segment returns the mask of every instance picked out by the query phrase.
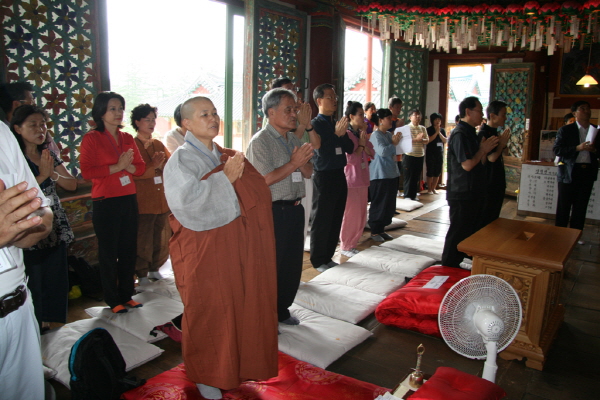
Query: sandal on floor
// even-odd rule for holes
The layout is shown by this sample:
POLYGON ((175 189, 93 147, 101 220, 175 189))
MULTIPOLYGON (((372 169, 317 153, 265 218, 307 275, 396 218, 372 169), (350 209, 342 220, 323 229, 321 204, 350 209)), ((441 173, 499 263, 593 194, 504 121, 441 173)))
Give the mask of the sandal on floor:
POLYGON ((117 306, 111 309, 113 313, 125 313, 129 311, 122 305, 117 305, 117 306))
POLYGON ((123 305, 126 306, 133 308, 139 308, 143 306, 143 304, 136 301, 132 299, 130 300, 123 305))

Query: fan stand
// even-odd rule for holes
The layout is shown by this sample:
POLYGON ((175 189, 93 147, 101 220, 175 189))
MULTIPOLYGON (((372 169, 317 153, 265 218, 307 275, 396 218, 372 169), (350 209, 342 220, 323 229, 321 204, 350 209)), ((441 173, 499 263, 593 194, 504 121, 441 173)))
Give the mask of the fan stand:
POLYGON ((495 380, 497 369, 496 359, 497 355, 497 341, 487 341, 486 344, 487 355, 483 371, 482 378, 487 380, 495 384, 495 380))

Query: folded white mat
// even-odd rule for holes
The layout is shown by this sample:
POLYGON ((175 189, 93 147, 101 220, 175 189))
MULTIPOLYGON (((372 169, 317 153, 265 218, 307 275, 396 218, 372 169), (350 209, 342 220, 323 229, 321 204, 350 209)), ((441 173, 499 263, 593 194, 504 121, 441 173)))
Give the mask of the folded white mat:
POLYGON ((291 314, 300 320, 300 325, 291 325, 279 324, 279 350, 295 358, 309 363, 321 368, 325 368, 348 351, 371 336, 371 332, 361 327, 336 319, 331 318, 293 304, 290 308, 291 314))
POLYGON ((404 276, 384 271, 363 266, 354 262, 353 257, 352 261, 348 261, 326 271, 311 280, 311 282, 328 282, 346 286, 382 296, 386 297, 393 292, 405 284, 404 276))
POLYGON ((175 283, 175 279, 173 275, 164 278, 160 280, 149 283, 149 284, 137 286, 136 289, 137 292, 152 292, 169 298, 177 301, 182 302, 181 298, 175 283))
POLYGON ((375 309, 386 297, 346 286, 328 282, 319 282, 314 279, 307 283, 301 283, 295 298, 294 303, 305 308, 326 316, 338 319, 355 324, 374 312, 375 309))
POLYGON ((77 321, 63 326, 60 328, 49 332, 41 336, 41 340, 42 358, 44 365, 56 372, 54 379, 69 388, 70 374, 68 366, 71 349, 74 343, 84 334, 95 328, 104 328, 110 333, 118 347, 126 363, 126 370, 128 371, 141 365, 159 356, 163 350, 136 337, 98 318, 91 318, 77 321))
POLYGON ((464 258, 462 262, 460 264, 461 269, 472 270, 472 260, 468 258, 464 258))
POLYGON ((396 201, 396 209, 403 211, 409 212, 424 206, 423 205, 423 203, 409 199, 397 198, 396 201))
POLYGON ((407 253, 421 255, 432 258, 437 261, 441 261, 444 246, 444 242, 405 234, 391 241, 383 243, 380 247, 388 248, 401 251, 407 253))
POLYGON ((370 248, 362 251, 351 259, 353 263, 359 264, 364 266, 410 277, 414 277, 424 269, 434 264, 435 260, 426 256, 411 254, 379 246, 374 246, 370 248))
POLYGON ((143 292, 134 296, 133 299, 143 304, 143 307, 133 309, 129 309, 129 312, 121 314, 116 314, 106 307, 93 307, 85 310, 88 315, 101 318, 108 323, 117 327, 147 342, 152 343, 165 338, 167 336, 164 332, 154 331, 154 327, 165 324, 183 312, 183 304, 175 300, 150 292, 143 292))
MULTIPOLYGON (((391 230, 395 229, 404 228, 408 223, 405 221, 401 219, 396 218, 392 218, 392 222, 383 229, 386 230, 391 230)), ((365 228, 370 229, 368 222, 365 224, 365 228)))

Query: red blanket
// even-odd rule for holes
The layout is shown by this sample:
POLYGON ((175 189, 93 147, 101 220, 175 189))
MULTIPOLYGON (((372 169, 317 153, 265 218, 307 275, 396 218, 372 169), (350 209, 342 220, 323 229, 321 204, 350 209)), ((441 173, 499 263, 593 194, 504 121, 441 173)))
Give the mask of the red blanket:
POLYGON ((470 275, 470 271, 456 268, 433 266, 424 270, 403 287, 388 296, 376 309, 375 316, 383 324, 416 331, 426 334, 441 337, 438 324, 438 313, 440 304, 447 291, 458 281, 470 275), (423 286, 435 276, 450 276, 439 289, 423 289, 423 286))
MULTIPOLYGON (((341 375, 326 371, 305 362, 299 361, 286 354, 279 352, 279 373, 277 377, 261 382, 246 381, 240 387, 226 392, 223 399, 253 400, 257 399, 280 400, 298 399, 309 400, 315 399, 340 400, 372 400, 390 390, 372 384, 341 375)), ((122 397, 127 400, 199 400, 204 399, 199 393, 194 382, 190 381, 186 376, 184 363, 149 380, 144 386, 126 392, 122 397)))
POLYGON ((437 400, 441 399, 448 400, 498 400, 505 397, 506 393, 500 386, 476 376, 471 375, 450 367, 438 367, 434 375, 424 383, 422 387, 409 397, 410 400, 437 400))

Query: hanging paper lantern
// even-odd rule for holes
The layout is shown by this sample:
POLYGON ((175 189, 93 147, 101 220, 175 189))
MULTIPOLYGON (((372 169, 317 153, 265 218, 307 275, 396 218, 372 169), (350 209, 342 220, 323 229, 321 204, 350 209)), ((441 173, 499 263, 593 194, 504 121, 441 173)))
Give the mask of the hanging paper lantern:
POLYGON ((473 16, 480 17, 486 15, 487 12, 489 7, 487 4, 483 4, 476 6, 472 7, 471 13, 473 16))
POLYGON ((438 9, 437 15, 442 18, 448 19, 452 17, 453 13, 453 9, 450 7, 446 7, 438 9))
POLYGON ((561 14, 570 16, 579 14, 581 6, 580 4, 570 1, 572 2, 566 2, 562 4, 561 9, 561 14))
POLYGON ((504 8, 498 5, 491 5, 488 9, 488 15, 493 17, 497 17, 501 16, 504 12, 504 8))
POLYGON ((588 0, 583 6, 583 11, 588 14, 600 10, 600 0, 588 0))
POLYGON ((523 12, 529 16, 535 18, 538 14, 540 7, 539 3, 536 1, 529 1, 524 4, 523 8, 523 12))
POLYGON ((523 9, 523 5, 517 4, 511 4, 506 7, 505 11, 505 15, 509 18, 524 19, 523 9))
MULTIPOLYGON (((545 16, 556 16, 561 7, 561 5, 557 3, 547 3, 542 6, 541 6, 539 10, 540 14, 541 14, 545 16)), ((597 0, 599 3, 600 5, 600 0, 597 0)))

